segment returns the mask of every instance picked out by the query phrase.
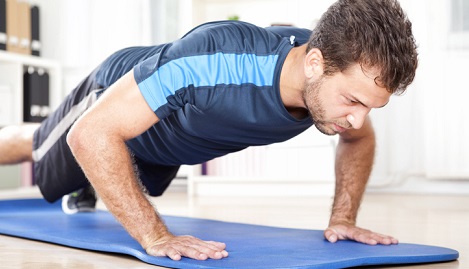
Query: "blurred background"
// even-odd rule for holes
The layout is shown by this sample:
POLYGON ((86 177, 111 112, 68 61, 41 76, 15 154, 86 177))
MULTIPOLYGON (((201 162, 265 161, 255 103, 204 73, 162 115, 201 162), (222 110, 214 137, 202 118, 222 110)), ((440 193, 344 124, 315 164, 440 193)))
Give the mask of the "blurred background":
MULTIPOLYGON (((37 8, 39 28, 39 57, 6 49, 0 52, 0 126, 25 121, 28 112, 24 110, 27 86, 34 78, 26 79, 27 72, 47 73, 49 109, 53 109, 69 91, 105 58, 118 49, 131 46, 145 46, 175 40, 195 26, 208 21, 234 19, 245 21, 261 26, 283 24, 312 29, 321 15, 333 1, 287 0, 45 0, 17 1, 37 8)), ((418 44, 420 62, 415 81, 403 96, 393 96, 391 102, 384 108, 372 111, 371 115, 378 139, 376 160, 368 192, 381 192, 469 194, 469 105, 469 93, 467 64, 469 59, 469 0, 401 0, 401 4, 412 22, 414 34, 418 44)), ((179 176, 181 186, 188 186, 190 192, 211 193, 268 195, 278 193, 304 195, 331 195, 333 188, 334 149, 338 138, 324 136, 312 128, 292 140, 284 143, 254 148, 214 160, 202 166, 183 167, 179 176), (253 188, 245 188, 248 183, 253 188)), ((15 188, 31 186, 30 164, 11 167, 0 167, 0 188, 15 188)), ((7 4, 15 0, 4 0, 7 4)), ((31 8, 31 15, 37 13, 31 8)), ((0 42, 3 37, 0 31, 0 42)))

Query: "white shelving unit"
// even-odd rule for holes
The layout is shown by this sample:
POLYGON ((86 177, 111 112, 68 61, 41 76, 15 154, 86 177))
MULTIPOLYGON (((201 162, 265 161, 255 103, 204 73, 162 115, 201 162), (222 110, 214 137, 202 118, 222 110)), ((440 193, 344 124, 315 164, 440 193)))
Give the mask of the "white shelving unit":
MULTIPOLYGON (((49 97, 49 101, 51 109, 55 109, 59 105, 62 98, 61 93, 61 67, 58 62, 41 58, 36 56, 23 55, 4 51, 0 51, 0 127, 13 124, 21 124, 23 121, 23 75, 28 67, 41 68, 49 73, 49 97)), ((30 164, 21 164, 23 165, 4 166, 0 166, 0 188, 12 188, 19 187, 27 184, 21 180, 28 179, 28 170, 30 170, 30 164)))
POLYGON ((59 63, 55 61, 45 59, 35 56, 24 55, 2 51, 0 51, 0 100, 1 104, 0 113, 0 126, 2 126, 21 123, 23 118, 23 74, 28 67, 41 68, 45 69, 49 73, 50 81, 50 101, 51 109, 55 109, 59 105, 62 98, 60 89, 61 81, 61 68, 59 63))

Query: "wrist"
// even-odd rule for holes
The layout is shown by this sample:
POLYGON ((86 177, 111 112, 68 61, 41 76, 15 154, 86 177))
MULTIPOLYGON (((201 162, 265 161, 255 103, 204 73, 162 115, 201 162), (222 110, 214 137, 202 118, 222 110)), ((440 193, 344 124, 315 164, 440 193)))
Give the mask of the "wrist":
POLYGON ((338 225, 349 225, 354 226, 356 225, 356 221, 357 220, 353 219, 342 217, 331 216, 329 223, 329 226, 338 225))
POLYGON ((142 239, 141 244, 144 249, 146 249, 152 246, 158 245, 168 241, 175 236, 167 230, 166 227, 164 227, 159 229, 155 229, 155 232, 152 233, 148 235, 142 239))

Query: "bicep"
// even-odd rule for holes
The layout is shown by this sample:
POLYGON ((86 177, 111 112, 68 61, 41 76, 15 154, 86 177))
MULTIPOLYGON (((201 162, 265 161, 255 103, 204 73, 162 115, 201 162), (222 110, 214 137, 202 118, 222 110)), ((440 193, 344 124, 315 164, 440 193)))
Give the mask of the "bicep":
POLYGON ((116 138, 127 140, 139 135, 145 131, 159 120, 157 116, 148 105, 141 93, 135 80, 133 74, 132 70, 107 89, 93 106, 84 113, 76 123, 74 128, 91 128, 96 132, 103 134, 116 136, 116 138))

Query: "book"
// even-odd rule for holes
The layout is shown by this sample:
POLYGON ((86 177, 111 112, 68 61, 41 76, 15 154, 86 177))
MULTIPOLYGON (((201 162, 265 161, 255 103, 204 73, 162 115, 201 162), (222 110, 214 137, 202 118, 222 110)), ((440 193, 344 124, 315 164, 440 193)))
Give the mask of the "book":
POLYGON ((31 13, 30 4, 24 1, 18 1, 17 4, 18 17, 17 18, 18 28, 19 53, 30 55, 31 53, 31 13))
POLYGON ((40 56, 41 45, 40 38, 40 24, 39 17, 40 19, 39 7, 37 6, 31 6, 31 54, 36 56, 40 56))
POLYGON ((7 39, 7 35, 6 22, 7 22, 6 15, 6 0, 0 0, 0 50, 6 50, 7 39))
POLYGON ((36 69, 30 66, 24 74, 23 79, 24 92, 23 117, 23 122, 41 122, 48 116, 50 112, 49 99, 49 74, 43 69, 36 69))
POLYGON ((6 23, 7 43, 6 47, 8 51, 13 52, 21 53, 21 50, 19 46, 19 42, 18 13, 18 4, 16 0, 6 0, 6 23))

